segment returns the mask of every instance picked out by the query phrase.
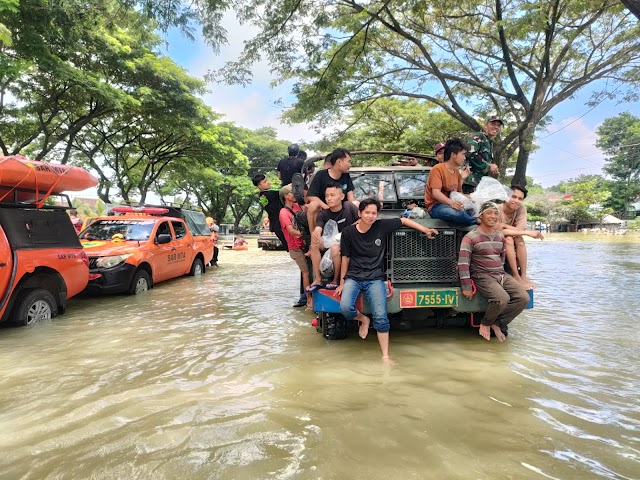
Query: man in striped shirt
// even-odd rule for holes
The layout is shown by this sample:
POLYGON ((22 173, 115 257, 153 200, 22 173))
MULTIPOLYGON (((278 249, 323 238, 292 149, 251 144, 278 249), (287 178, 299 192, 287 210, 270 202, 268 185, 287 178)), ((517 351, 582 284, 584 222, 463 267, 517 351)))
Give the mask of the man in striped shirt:
POLYGON ((494 228, 498 222, 499 211, 497 205, 492 202, 486 202, 480 207, 479 217, 480 223, 478 227, 463 238, 461 246, 458 264, 462 293, 467 299, 471 300, 473 296, 473 282, 478 291, 487 299, 488 305, 480 327, 480 335, 489 341, 492 330, 499 341, 504 341, 506 337, 504 331, 509 323, 522 312, 529 300, 528 294, 522 285, 504 271, 505 251, 506 241, 504 235, 494 228))

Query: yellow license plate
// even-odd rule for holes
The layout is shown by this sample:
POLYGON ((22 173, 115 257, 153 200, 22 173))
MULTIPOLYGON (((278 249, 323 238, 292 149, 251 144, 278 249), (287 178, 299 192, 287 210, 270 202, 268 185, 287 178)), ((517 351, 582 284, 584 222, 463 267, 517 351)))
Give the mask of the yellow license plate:
POLYGON ((402 291, 400 295, 400 308, 420 308, 424 307, 431 308, 441 308, 454 307, 458 305, 458 290, 421 290, 419 291, 402 291))

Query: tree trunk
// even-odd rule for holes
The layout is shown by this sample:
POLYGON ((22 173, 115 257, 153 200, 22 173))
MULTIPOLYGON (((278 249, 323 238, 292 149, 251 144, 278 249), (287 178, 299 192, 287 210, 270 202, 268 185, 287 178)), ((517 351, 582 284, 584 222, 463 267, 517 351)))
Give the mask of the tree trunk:
POLYGON ((629 10, 635 16, 640 20, 640 1, 636 0, 621 0, 621 4, 622 2, 629 10))
POLYGON ((519 133, 518 140, 518 157, 517 157, 515 173, 511 184, 516 184, 526 186, 526 172, 530 153, 532 148, 532 144, 534 128, 534 123, 529 122, 528 126, 519 133))
POLYGON ((519 149, 518 154, 516 165, 515 173, 512 180, 512 184, 526 186, 526 172, 530 151, 525 147, 521 146, 519 149))

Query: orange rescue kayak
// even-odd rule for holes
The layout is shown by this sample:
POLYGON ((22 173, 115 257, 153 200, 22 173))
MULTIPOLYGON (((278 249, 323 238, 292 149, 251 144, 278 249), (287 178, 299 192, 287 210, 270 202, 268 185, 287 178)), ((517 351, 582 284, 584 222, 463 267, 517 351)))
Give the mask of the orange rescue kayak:
POLYGON ((0 186, 33 190, 50 194, 55 194, 67 191, 80 191, 97 185, 99 180, 82 168, 68 165, 52 164, 31 160, 19 155, 14 156, 0 156, 0 186))

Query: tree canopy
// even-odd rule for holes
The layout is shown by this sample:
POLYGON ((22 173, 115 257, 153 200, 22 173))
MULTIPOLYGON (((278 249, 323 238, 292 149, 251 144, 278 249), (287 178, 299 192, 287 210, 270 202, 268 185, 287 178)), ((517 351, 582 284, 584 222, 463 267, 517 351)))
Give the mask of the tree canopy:
POLYGON ((597 129, 598 139, 596 145, 606 154, 606 162, 604 170, 612 179, 612 194, 608 204, 616 211, 626 213, 634 199, 640 195, 640 118, 634 116, 627 111, 617 116, 605 120, 597 129))
POLYGON ((571 98, 585 86, 601 80, 593 101, 612 95, 632 96, 636 93, 625 85, 637 86, 640 55, 640 38, 637 19, 616 0, 581 1, 567 0, 462 1, 453 3, 443 0, 426 2, 413 0, 381 1, 246 0, 241 2, 240 18, 260 26, 260 33, 247 43, 243 56, 212 75, 230 82, 247 82, 252 62, 266 57, 282 80, 295 79, 296 102, 287 117, 293 121, 314 120, 328 126, 355 106, 369 107, 382 98, 413 98, 429 107, 435 105, 471 130, 479 130, 488 114, 499 113, 506 121, 506 128, 495 146, 499 163, 517 153, 515 180, 523 184, 536 129, 546 124, 554 107, 571 98))
POLYGON ((22 154, 34 159, 78 164, 86 167, 99 177, 98 194, 102 202, 145 202, 150 191, 183 197, 196 190, 201 198, 214 197, 219 200, 197 202, 209 212, 215 212, 222 219, 229 209, 238 221, 247 216, 253 220, 261 211, 259 204, 248 193, 249 156, 254 168, 269 170, 286 151, 287 141, 277 139, 275 130, 267 128, 253 132, 219 120, 221 116, 204 104, 201 97, 206 91, 204 81, 193 77, 160 51, 162 40, 158 35, 155 13, 129 7, 116 0, 59 3, 46 0, 24 0, 18 4, 8 0, 0 0, 0 23, 8 28, 8 41, 0 34, 0 150, 2 154, 22 154))

